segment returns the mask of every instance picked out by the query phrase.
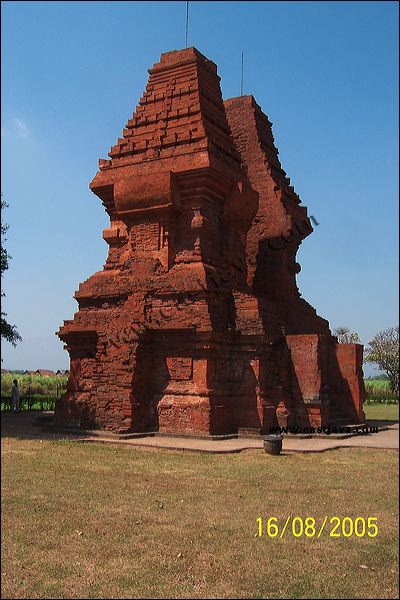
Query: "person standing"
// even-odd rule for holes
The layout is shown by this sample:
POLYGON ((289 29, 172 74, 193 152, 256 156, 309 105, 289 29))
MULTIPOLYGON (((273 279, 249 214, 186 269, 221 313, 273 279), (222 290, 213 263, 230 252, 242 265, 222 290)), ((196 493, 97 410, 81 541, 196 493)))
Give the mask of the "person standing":
POLYGON ((12 390, 11 409, 12 413, 16 413, 15 412, 19 413, 20 411, 20 398, 18 385, 18 381, 15 379, 13 382, 12 390))

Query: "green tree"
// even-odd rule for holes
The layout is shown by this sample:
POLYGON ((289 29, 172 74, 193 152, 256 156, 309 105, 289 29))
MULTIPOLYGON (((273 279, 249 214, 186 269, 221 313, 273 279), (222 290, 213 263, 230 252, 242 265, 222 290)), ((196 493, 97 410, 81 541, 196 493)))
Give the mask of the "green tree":
POLYGON ((358 333, 354 332, 350 332, 350 330, 346 327, 342 326, 337 328, 332 333, 338 338, 338 342, 343 344, 348 343, 360 343, 360 339, 358 333))
POLYGON ((369 346, 366 351, 365 361, 377 364, 387 375, 390 381, 390 386, 393 393, 399 394, 399 326, 396 327, 392 327, 380 332, 369 342, 369 346))
MULTIPOLYGON (((16 343, 22 339, 17 330, 15 325, 11 325, 6 321, 7 314, 1 311, 1 338, 4 338, 14 346, 16 346, 16 343)), ((8 226, 1 221, 1 277, 3 277, 3 273, 10 267, 8 263, 11 258, 4 246, 6 240, 5 236, 8 226)), ((1 198, 1 211, 3 216, 3 211, 8 205, 1 198)), ((5 296, 4 292, 1 292, 1 297, 5 296)))

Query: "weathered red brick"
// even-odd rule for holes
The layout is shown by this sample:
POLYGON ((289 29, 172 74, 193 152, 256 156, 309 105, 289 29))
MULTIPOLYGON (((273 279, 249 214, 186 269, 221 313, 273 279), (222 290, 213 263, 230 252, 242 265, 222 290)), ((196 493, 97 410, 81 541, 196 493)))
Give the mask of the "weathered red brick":
POLYGON ((65 321, 58 334, 65 343, 72 362, 67 394, 56 403, 56 422, 60 425, 104 428, 115 431, 187 433, 200 435, 266 431, 270 425, 318 426, 340 420, 363 421, 362 346, 354 345, 339 346, 328 325, 300 295, 295 280, 300 268, 295 259, 300 242, 313 231, 306 212, 280 164, 269 121, 251 95, 223 101, 216 66, 193 48, 163 54, 151 70, 148 84, 138 106, 109 155, 111 160, 102 160, 90 188, 100 198, 111 220, 102 236, 110 247, 105 267, 80 285, 75 295, 79 308, 72 321, 65 321))

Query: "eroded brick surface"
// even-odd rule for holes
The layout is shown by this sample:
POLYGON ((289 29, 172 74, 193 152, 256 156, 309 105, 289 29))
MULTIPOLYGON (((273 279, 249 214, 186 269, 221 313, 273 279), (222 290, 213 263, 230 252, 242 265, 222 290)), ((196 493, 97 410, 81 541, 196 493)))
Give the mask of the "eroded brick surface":
POLYGON ((321 425, 340 421, 363 421, 362 346, 337 344, 326 322, 300 296, 295 280, 300 268, 295 258, 300 242, 313 231, 306 212, 280 164, 269 121, 251 95, 223 101, 216 66, 193 48, 164 54, 153 67, 143 97, 106 160, 99 160, 99 171, 89 186, 102 202, 110 218, 110 226, 102 234, 110 249, 103 269, 81 284, 75 295, 79 308, 72 321, 65 321, 58 334, 70 354, 71 368, 67 394, 56 404, 56 422, 60 425, 103 428, 118 431, 185 433, 201 435, 267 431, 270 425, 321 425))

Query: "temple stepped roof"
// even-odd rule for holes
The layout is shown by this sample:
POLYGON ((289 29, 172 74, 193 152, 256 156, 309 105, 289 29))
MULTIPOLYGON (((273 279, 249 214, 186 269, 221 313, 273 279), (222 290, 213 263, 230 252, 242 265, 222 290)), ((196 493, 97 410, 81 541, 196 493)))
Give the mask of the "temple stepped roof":
POLYGON ((123 135, 111 149, 109 153, 111 160, 103 160, 99 162, 100 170, 136 163, 153 158, 161 159, 182 153, 204 151, 215 153, 237 171, 241 170, 241 160, 232 140, 226 118, 216 65, 207 59, 193 47, 185 50, 166 53, 161 56, 161 61, 149 69, 150 77, 144 93, 135 111, 123 130, 123 135))

